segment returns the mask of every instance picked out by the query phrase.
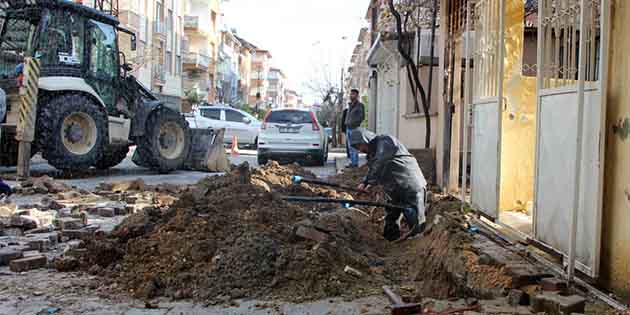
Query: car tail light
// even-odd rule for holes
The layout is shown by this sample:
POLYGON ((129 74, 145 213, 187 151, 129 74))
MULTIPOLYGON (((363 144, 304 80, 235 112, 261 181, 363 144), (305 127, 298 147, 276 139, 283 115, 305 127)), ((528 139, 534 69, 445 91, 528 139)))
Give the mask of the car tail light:
POLYGON ((264 120, 263 118, 263 122, 261 126, 261 130, 262 128, 263 130, 267 128, 267 122, 269 115, 270 117, 271 111, 268 111, 265 115, 264 120))
POLYGON ((312 125, 313 131, 318 131, 320 130, 319 125, 318 125, 316 116, 314 112, 310 112, 310 116, 312 121, 312 125))

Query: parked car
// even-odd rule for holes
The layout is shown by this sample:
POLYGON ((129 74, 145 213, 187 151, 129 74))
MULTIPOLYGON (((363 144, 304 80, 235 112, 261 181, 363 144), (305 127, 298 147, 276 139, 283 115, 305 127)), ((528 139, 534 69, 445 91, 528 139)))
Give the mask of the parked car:
POLYGON ((225 141, 226 144, 231 144, 233 136, 237 136, 239 145, 256 146, 260 130, 261 124, 255 117, 243 111, 233 108, 225 106, 200 106, 190 114, 185 116, 191 128, 206 128, 219 129, 226 128, 225 141))
POLYGON ((289 160, 302 159, 315 162, 319 165, 325 165, 328 158, 328 140, 323 128, 317 119, 315 113, 302 109, 273 109, 267 112, 262 124, 258 142, 258 164, 266 164, 269 159, 282 160, 289 160))

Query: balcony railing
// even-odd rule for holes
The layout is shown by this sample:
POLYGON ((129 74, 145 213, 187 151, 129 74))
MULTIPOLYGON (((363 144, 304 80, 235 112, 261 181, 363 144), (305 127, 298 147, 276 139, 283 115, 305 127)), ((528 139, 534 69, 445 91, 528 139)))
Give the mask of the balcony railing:
POLYGON ((211 63, 211 58, 208 56, 200 53, 194 52, 188 52, 184 54, 183 59, 183 64, 186 65, 192 66, 198 69, 207 70, 209 67, 211 63))

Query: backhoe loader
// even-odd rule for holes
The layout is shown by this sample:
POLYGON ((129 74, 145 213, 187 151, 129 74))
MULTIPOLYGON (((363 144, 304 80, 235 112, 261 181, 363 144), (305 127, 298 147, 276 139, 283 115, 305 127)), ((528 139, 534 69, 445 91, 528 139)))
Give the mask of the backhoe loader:
POLYGON ((183 167, 191 151, 192 137, 193 133, 181 113, 166 106, 161 102, 131 74, 132 66, 126 62, 125 54, 119 50, 119 34, 127 33, 132 51, 136 46, 134 33, 121 27, 117 17, 92 7, 64 0, 0 0, 0 166, 15 166, 18 162, 18 141, 32 142, 31 154, 38 152, 55 168, 72 171, 92 168, 107 169, 120 163, 127 155, 131 146, 136 145, 133 163, 163 172, 167 172, 183 167))

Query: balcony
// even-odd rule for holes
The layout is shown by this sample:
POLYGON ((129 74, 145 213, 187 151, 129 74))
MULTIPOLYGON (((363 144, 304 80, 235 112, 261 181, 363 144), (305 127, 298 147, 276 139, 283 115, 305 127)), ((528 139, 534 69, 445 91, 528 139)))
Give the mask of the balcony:
POLYGON ((186 52, 183 57, 183 62, 184 66, 193 67, 191 68, 202 70, 208 70, 212 59, 208 56, 200 53, 192 52, 186 52))
POLYGON ((120 22, 128 28, 130 28, 135 31, 137 32, 141 30, 141 19, 143 18, 136 13, 132 11, 128 10, 124 10, 120 12, 119 17, 120 22))

